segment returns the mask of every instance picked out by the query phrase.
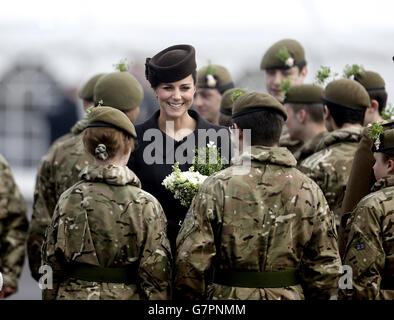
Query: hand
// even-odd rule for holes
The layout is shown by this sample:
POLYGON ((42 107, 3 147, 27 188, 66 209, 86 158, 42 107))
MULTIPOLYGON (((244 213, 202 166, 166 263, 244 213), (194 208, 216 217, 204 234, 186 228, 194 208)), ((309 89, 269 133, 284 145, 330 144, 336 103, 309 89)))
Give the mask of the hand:
POLYGON ((17 289, 12 287, 7 286, 3 286, 3 288, 0 292, 0 299, 3 299, 11 295, 16 293, 17 291, 17 289))

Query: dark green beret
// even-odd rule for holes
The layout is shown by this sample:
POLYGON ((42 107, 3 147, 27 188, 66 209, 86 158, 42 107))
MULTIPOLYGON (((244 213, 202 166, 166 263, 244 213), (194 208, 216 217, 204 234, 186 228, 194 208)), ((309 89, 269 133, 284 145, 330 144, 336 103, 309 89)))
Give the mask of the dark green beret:
POLYGON ((381 90, 385 90, 385 82, 383 78, 377 73, 372 71, 363 71, 355 75, 354 80, 355 80, 365 87, 366 90, 368 91, 381 90))
POLYGON ((232 116, 233 119, 246 114, 259 111, 268 110, 277 112, 283 116, 286 121, 287 117, 287 113, 283 105, 270 95, 265 93, 255 92, 249 92, 251 93, 246 93, 238 97, 235 101, 233 105, 232 116))
POLYGON ((301 44, 297 41, 292 39, 284 39, 277 42, 270 47, 266 52, 263 57, 261 62, 260 69, 264 70, 271 69, 288 69, 294 66, 298 65, 302 63, 306 63, 304 49, 301 44))
POLYGON ((370 107, 370 99, 368 94, 365 88, 359 83, 353 80, 349 79, 338 79, 340 80, 335 80, 329 83, 324 90, 323 101, 327 103, 335 104, 339 106, 346 107, 351 109, 366 108, 370 107))
POLYGON ((131 121, 125 114, 125 113, 117 109, 110 107, 100 106, 91 109, 87 116, 88 123, 87 128, 92 127, 111 127, 122 130, 126 132, 132 136, 132 137, 137 138, 137 136, 134 125, 131 121))
POLYGON ((79 92, 79 97, 84 100, 94 101, 94 88, 97 82, 105 73, 101 73, 95 75, 88 80, 79 92))
POLYGON ((152 87, 155 87, 161 83, 169 83, 181 80, 194 73, 196 69, 195 50, 193 46, 189 45, 174 45, 163 50, 151 58, 146 58, 145 71, 146 78, 150 83, 152 87))
POLYGON ((231 76, 229 72, 225 67, 218 65, 208 65, 198 70, 197 77, 197 88, 205 88, 216 89, 222 94, 229 89, 234 88, 234 84, 232 80, 231 76))
POLYGON ((236 88, 231 88, 233 89, 229 89, 223 93, 221 102, 220 107, 220 112, 225 115, 232 116, 232 111, 233 105, 232 94, 238 90, 241 90, 245 92, 246 93, 247 91, 242 89, 236 88))
POLYGON ((305 104, 322 103, 323 93, 324 92, 323 88, 317 85, 313 84, 303 84, 299 85, 294 85, 287 91, 284 103, 296 103, 305 104))
POLYGON ((138 81, 133 76, 127 72, 115 72, 106 75, 99 79, 94 89, 94 101, 97 106, 102 100, 102 105, 110 106, 126 112, 135 109, 141 104, 144 95, 142 87, 138 81))

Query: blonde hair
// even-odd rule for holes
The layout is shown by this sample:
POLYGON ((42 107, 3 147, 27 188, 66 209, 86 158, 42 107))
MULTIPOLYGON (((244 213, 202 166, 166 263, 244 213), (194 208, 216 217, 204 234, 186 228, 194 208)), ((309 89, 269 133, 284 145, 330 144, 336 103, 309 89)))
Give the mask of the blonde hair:
POLYGON ((125 153, 126 147, 131 147, 131 151, 135 150, 134 149, 134 141, 133 137, 122 131, 115 128, 107 127, 93 127, 89 128, 86 128, 84 132, 83 141, 86 151, 90 154, 96 159, 103 161, 114 158, 117 154, 121 153, 125 153))

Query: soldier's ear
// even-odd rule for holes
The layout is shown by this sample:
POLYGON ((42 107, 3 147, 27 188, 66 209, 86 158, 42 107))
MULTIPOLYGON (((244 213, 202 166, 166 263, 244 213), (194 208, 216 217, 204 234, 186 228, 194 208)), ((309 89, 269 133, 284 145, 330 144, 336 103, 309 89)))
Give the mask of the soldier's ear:
POLYGON ((328 105, 324 105, 324 120, 328 120, 330 116, 330 112, 327 106, 328 105))
POLYGON ((372 113, 373 112, 379 111, 379 104, 377 100, 373 99, 371 99, 371 107, 366 110, 368 111, 368 109, 370 109, 372 113))
POLYGON ((394 161, 393 159, 389 159, 387 162, 387 173, 390 173, 388 174, 393 175, 394 173, 394 161))
POLYGON ((307 113, 305 109, 300 109, 297 113, 297 118, 300 123, 304 124, 306 120, 307 113))

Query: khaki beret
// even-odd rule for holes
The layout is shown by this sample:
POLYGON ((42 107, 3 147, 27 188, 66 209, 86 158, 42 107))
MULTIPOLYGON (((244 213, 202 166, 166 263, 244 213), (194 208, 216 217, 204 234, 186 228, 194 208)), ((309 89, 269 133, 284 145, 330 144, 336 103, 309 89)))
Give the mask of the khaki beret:
POLYGON ((132 137, 137 138, 137 136, 134 125, 131 121, 125 114, 125 113, 115 108, 103 106, 99 106, 91 109, 87 116, 88 123, 87 128, 92 127, 110 127, 122 130, 131 135, 132 137))
POLYGON ((385 82, 383 78, 377 73, 372 71, 364 71, 360 72, 354 76, 354 80, 355 80, 365 87, 366 90, 368 91, 381 90, 385 90, 385 82))
POLYGON ((167 48, 161 51, 151 58, 146 58, 145 69, 145 74, 146 78, 150 83, 152 87, 155 87, 161 83, 169 83, 181 80, 194 73, 196 69, 195 50, 193 46, 189 45, 176 45, 167 48))
POLYGON ((322 99, 323 97, 323 88, 317 85, 313 84, 303 84, 299 85, 294 85, 287 91, 284 103, 299 103, 304 104, 323 103, 322 99))
POLYGON ((232 113, 232 117, 233 119, 248 113, 256 112, 266 110, 274 111, 277 112, 283 116, 286 121, 287 117, 287 113, 283 105, 270 95, 265 93, 255 92, 250 92, 242 95, 237 98, 234 103, 232 113))
POLYGON ((241 89, 237 88, 234 88, 226 90, 223 94, 220 106, 220 112, 225 115, 232 116, 233 102, 232 98, 232 94, 238 90, 241 90, 246 93, 248 91, 241 89))
POLYGON ((84 100, 94 101, 94 88, 97 82, 101 77, 105 75, 105 73, 99 73, 90 78, 85 84, 79 92, 79 97, 84 100))
POLYGON ((370 107, 370 99, 368 94, 365 88, 359 83, 353 80, 349 79, 338 79, 340 80, 335 80, 329 83, 324 90, 323 101, 327 103, 331 103, 335 104, 339 106, 346 107, 351 109, 366 108, 370 107))
POLYGON ((141 104, 144 95, 142 87, 138 81, 132 75, 127 72, 114 72, 106 75, 99 79, 94 89, 94 101, 97 106, 102 100, 102 105, 109 106, 126 112, 135 109, 141 104))
POLYGON ((294 66, 296 66, 302 63, 306 64, 304 48, 302 46, 298 41, 291 39, 284 39, 277 42, 270 47, 266 52, 263 57, 261 62, 260 69, 264 70, 271 69, 288 69, 294 66))
POLYGON ((393 153, 394 147, 394 129, 389 129, 384 131, 384 133, 380 135, 378 139, 375 140, 374 145, 372 149, 373 152, 381 152, 385 153, 388 152, 393 153), (378 143, 376 142, 379 141, 378 143))
POLYGON ((229 72, 225 67, 218 65, 208 65, 198 70, 197 75, 197 88, 205 88, 216 89, 222 94, 229 89, 234 88, 234 84, 232 80, 231 76, 229 72))

